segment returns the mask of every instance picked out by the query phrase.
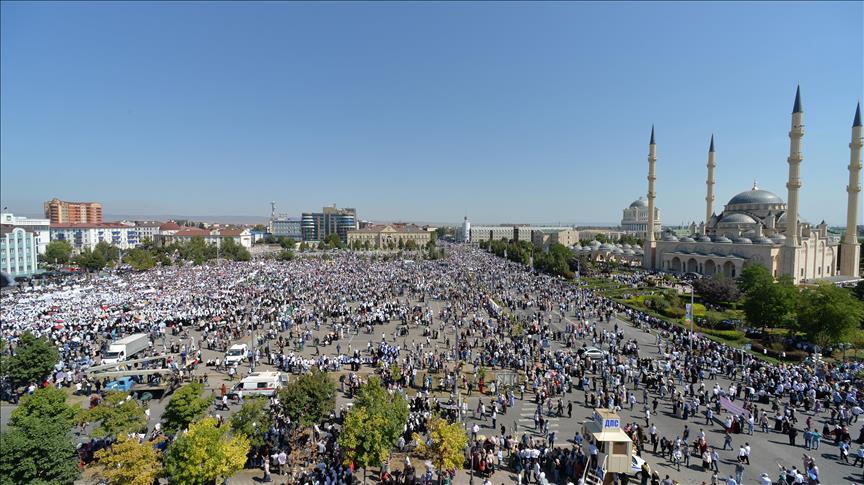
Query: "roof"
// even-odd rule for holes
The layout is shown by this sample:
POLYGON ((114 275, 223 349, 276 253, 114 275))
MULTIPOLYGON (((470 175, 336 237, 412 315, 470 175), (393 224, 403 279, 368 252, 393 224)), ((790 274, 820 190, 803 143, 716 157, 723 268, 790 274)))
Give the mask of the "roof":
POLYGON ((135 227, 117 223, 112 223, 50 223, 50 229, 73 229, 104 228, 119 228, 132 229, 135 227))
POLYGON ((709 152, 715 152, 714 143, 714 136, 712 133, 710 143, 709 152))
POLYGON ((853 123, 853 127, 862 126, 860 108, 860 102, 859 102, 856 107, 856 111, 853 123))
POLYGON ((647 207, 648 206, 647 201, 644 197, 638 197, 640 198, 632 202, 629 206, 630 208, 639 207, 647 207))
POLYGON ((799 85, 796 90, 796 94, 792 113, 799 113, 803 112, 802 105, 801 107, 800 92, 800 85, 799 85))
POLYGON ((754 186, 751 190, 739 193, 729 200, 727 206, 742 204, 784 204, 784 201, 777 195, 767 190, 759 189, 754 186))
POLYGON ((20 226, 9 224, 0 224, 0 235, 4 235, 12 232, 14 229, 19 228, 27 232, 34 232, 31 227, 24 226, 20 226))
POLYGON ((651 136, 649 144, 654 145, 655 143, 654 125, 652 125, 651 136))
POLYGON ((172 221, 170 221, 160 225, 159 228, 161 230, 177 230, 181 229, 181 226, 176 223, 172 221))
POLYGON ((175 236, 187 237, 202 236, 202 237, 211 235, 211 232, 207 230, 194 227, 185 227, 176 231, 175 236))
POLYGON ((222 236, 233 237, 242 236, 247 231, 244 229, 222 229, 218 231, 218 235, 222 236))
POLYGON ((625 432, 619 428, 615 429, 612 429, 599 432, 593 432, 589 433, 598 441, 611 442, 632 442, 631 438, 625 432))
POLYGON ((425 233, 429 232, 413 224, 395 224, 373 224, 360 229, 347 231, 350 233, 376 233, 384 231, 390 228, 393 232, 402 233, 425 233))

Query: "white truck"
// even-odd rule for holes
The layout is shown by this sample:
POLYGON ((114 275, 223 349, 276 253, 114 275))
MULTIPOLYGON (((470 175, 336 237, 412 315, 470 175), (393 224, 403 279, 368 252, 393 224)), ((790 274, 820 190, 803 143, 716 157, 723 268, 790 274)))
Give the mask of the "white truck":
POLYGON ((102 359, 102 364, 117 364, 128 359, 149 347, 150 343, 148 334, 142 333, 129 335, 110 344, 102 359))
POLYGON ((287 384, 289 380, 288 375, 280 372, 254 372, 241 380, 229 393, 229 398, 234 399, 238 397, 241 390, 244 397, 255 396, 273 396, 277 390, 287 384))

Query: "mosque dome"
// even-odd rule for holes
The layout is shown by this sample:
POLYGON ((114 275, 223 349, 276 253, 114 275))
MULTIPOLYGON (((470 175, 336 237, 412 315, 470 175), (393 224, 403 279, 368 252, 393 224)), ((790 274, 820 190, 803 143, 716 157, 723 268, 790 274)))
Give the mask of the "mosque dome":
POLYGON ((711 242, 711 238, 705 235, 701 235, 696 238, 696 242, 711 242))
POLYGON ((766 190, 760 189, 754 184, 752 189, 738 194, 728 201, 727 206, 750 204, 784 204, 784 201, 778 195, 766 190))
POLYGON ((664 241, 676 242, 680 240, 672 233, 666 233, 662 238, 663 242, 664 241))
POLYGON ((757 237, 752 240, 753 245, 754 244, 773 244, 772 240, 764 236, 760 236, 762 237, 757 237))
POLYGON ((680 238, 680 242, 694 242, 696 241, 692 238, 687 236, 680 238))
POLYGON ((740 237, 735 239, 732 241, 736 244, 753 244, 752 240, 748 238, 744 237, 740 237))
MULTIPOLYGON (((746 224, 754 224, 758 222, 750 216, 745 214, 739 213, 734 213, 723 216, 719 223, 746 224)), ((734 202, 730 201, 730 205, 734 202)))
POLYGON ((632 202, 629 206, 631 208, 647 208, 648 206, 647 201, 644 197, 640 197, 640 198, 632 202))
POLYGON ((776 233, 771 237, 771 241, 774 243, 781 243, 785 242, 786 238, 786 236, 782 234, 778 233, 776 233))
POLYGON ((732 243, 732 240, 724 236, 720 235, 713 238, 713 242, 716 243, 720 243, 725 244, 732 243))

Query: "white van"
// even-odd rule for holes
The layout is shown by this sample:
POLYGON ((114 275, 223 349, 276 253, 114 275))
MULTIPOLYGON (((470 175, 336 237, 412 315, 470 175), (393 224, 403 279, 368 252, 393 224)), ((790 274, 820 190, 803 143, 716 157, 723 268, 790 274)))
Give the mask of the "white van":
POLYGON ((229 397, 237 397, 238 391, 242 390, 244 398, 251 396, 271 396, 275 394, 278 389, 287 384, 289 378, 287 374, 280 372, 255 372, 241 380, 232 390, 229 397))
POLYGON ((246 360, 247 356, 248 346, 245 344, 235 344, 230 347, 225 356, 225 365, 232 365, 237 364, 246 360))

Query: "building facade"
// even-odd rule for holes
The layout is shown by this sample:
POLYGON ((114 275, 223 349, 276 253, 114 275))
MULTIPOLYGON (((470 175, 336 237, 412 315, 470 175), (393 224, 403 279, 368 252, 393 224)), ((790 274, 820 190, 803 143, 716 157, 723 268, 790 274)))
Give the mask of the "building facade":
POLYGON ((103 215, 101 203, 95 202, 75 202, 63 201, 56 198, 44 203, 44 208, 45 218, 49 219, 51 224, 99 224, 103 222, 103 215))
POLYGON ((380 249, 388 248, 391 244, 395 247, 401 241, 403 245, 412 240, 416 248, 422 248, 434 237, 434 233, 413 224, 373 224, 361 229, 348 231, 347 236, 348 245, 351 247, 359 246, 380 249))
POLYGON ((580 241, 580 231, 573 229, 567 229, 563 230, 536 230, 532 231, 532 242, 535 247, 542 248, 547 248, 554 244, 560 244, 570 248, 576 246, 580 241))
POLYGON ((571 230, 571 227, 561 226, 542 226, 520 225, 499 225, 491 226, 469 225, 467 229, 469 235, 468 240, 472 243, 478 243, 484 241, 505 239, 510 240, 532 242, 532 234, 536 231, 557 232, 571 230))
POLYGON ((195 227, 180 227, 166 226, 163 224, 166 228, 157 237, 155 242, 159 245, 169 245, 174 243, 183 244, 190 242, 193 238, 198 237, 202 238, 205 243, 221 247, 222 243, 228 238, 233 239, 234 243, 248 249, 252 248, 252 237, 250 229, 202 229, 195 227))
POLYGON ((297 218, 279 218, 270 221, 268 230, 271 235, 278 237, 286 237, 298 241, 303 240, 303 234, 301 230, 301 219, 297 218))
POLYGON ((82 224, 50 224, 50 240, 60 240, 69 242, 75 252, 79 253, 83 251, 93 250, 99 242, 105 242, 123 250, 135 247, 141 242, 136 227, 118 223, 82 224))
MULTIPOLYGON (((788 190, 788 203, 772 192, 760 188, 754 183, 753 187, 732 197, 718 216, 713 210, 713 172, 715 156, 713 136, 709 150, 706 214, 711 214, 710 218, 697 226, 691 226, 693 233, 688 236, 677 236, 671 232, 663 234, 657 241, 646 241, 644 264, 645 268, 676 272, 692 272, 709 276, 719 273, 735 278, 747 263, 758 263, 768 268, 773 276, 790 275, 796 283, 827 278, 855 279, 859 277, 858 264, 842 266, 843 259, 858 261, 859 249, 857 239, 851 238, 840 243, 835 236, 829 234, 825 222, 813 226, 798 216, 800 180, 799 167, 802 161, 803 115, 799 90, 796 94, 792 116, 792 128, 789 133, 790 143, 788 190), (845 250, 849 254, 849 258, 841 258, 840 253, 845 250)), ((861 144, 861 122, 859 105, 853 124, 850 171, 850 182, 847 187, 849 215, 847 233, 856 234, 858 197, 860 190, 861 144)))
POLYGON ((0 224, 0 271, 13 277, 24 276, 30 276, 38 271, 38 245, 34 231, 24 227, 18 227, 6 224, 0 224))
MULTIPOLYGON (((621 228, 626 232, 641 235, 646 233, 648 225, 648 205, 647 200, 643 197, 632 202, 627 208, 623 209, 623 214, 621 222, 621 228)), ((654 210, 654 221, 655 233, 659 232, 661 226, 660 209, 655 207, 654 210)))
POLYGON ((10 213, 3 213, 0 217, 0 223, 24 228, 33 232, 37 247, 38 254, 44 254, 46 250, 47 246, 50 241, 50 221, 47 219, 38 219, 23 217, 17 217, 10 213))
POLYGON ((342 242, 348 242, 347 236, 349 231, 359 229, 356 209, 352 208, 336 208, 334 203, 332 206, 323 208, 322 212, 318 213, 303 213, 301 216, 301 233, 303 241, 322 241, 332 234, 337 234, 342 242))

